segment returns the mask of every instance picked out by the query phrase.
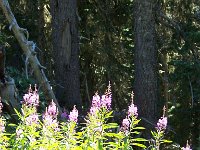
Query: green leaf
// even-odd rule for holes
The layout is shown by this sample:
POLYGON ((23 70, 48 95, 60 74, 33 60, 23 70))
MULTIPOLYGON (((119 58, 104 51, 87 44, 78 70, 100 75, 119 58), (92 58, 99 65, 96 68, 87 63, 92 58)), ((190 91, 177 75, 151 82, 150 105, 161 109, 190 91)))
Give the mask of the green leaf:
POLYGON ((135 127, 132 129, 137 130, 144 130, 146 128, 142 127, 135 127))
POLYGON ((149 141, 143 138, 134 138, 136 139, 131 139, 131 141, 149 141))
POLYGON ((163 143, 172 143, 172 141, 168 140, 164 140, 166 139, 160 141, 163 143))
POLYGON ((113 111, 111 111, 105 115, 105 119, 112 117, 114 117, 112 115, 113 111))
POLYGON ((10 123, 9 125, 8 123, 8 126, 15 127, 18 125, 10 123))
POLYGON ((142 144, 138 143, 133 143, 129 144, 132 145, 137 146, 142 148, 146 148, 146 146, 142 144))
POLYGON ((105 133, 105 136, 111 137, 115 137, 119 139, 122 139, 124 136, 122 134, 116 133, 105 133))
POLYGON ((21 114, 17 111, 18 110, 14 108, 14 110, 19 118, 21 119, 22 118, 21 114))
POLYGON ((141 133, 137 131, 135 131, 130 133, 137 134, 137 135, 141 133))

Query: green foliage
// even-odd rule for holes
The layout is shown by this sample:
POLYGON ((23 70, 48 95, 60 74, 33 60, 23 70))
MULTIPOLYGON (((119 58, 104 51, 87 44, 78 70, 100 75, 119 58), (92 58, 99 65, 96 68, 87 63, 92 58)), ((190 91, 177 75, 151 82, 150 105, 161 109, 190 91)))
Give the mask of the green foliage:
MULTIPOLYGON (((40 149, 51 150, 55 149, 84 150, 99 150, 114 149, 133 150, 136 146, 146 150, 145 142, 149 141, 140 137, 140 131, 145 129, 142 127, 138 126, 139 120, 132 114, 127 117, 130 123, 130 127, 121 125, 121 128, 117 123, 111 122, 113 112, 105 107, 100 107, 96 109, 93 113, 89 112, 85 118, 85 122, 78 127, 77 121, 77 117, 75 113, 79 113, 75 107, 71 113, 70 111, 69 119, 63 122, 58 122, 57 119, 58 112, 55 103, 52 102, 46 109, 45 113, 41 117, 43 119, 39 119, 40 116, 37 112, 38 101, 38 97, 37 90, 32 91, 30 87, 29 93, 24 95, 24 100, 22 106, 21 113, 15 110, 19 118, 19 122, 17 125, 13 124, 8 125, 15 129, 14 133, 11 134, 7 132, 4 128, 0 128, 0 149, 40 149)), ((164 132, 152 132, 153 137, 157 140, 159 140, 160 144, 171 142, 164 139, 164 132)), ((5 127, 5 120, 2 116, 0 119, 0 127, 5 127)))
POLYGON ((33 85, 35 82, 35 80, 31 77, 29 75, 28 79, 25 73, 26 72, 23 72, 17 69, 18 68, 11 67, 7 67, 7 71, 10 76, 15 78, 15 82, 17 89, 18 87, 19 93, 25 93, 27 90, 27 86, 28 88, 31 83, 33 85))
MULTIPOLYGON (((175 21, 175 24, 179 26, 179 29, 175 29, 173 25, 172 29, 161 21, 161 26, 157 26, 158 31, 159 35, 158 42, 160 44, 159 48, 162 56, 163 54, 168 57, 162 64, 162 68, 165 72, 161 75, 163 78, 163 83, 166 83, 165 77, 167 76, 168 80, 167 84, 170 86, 166 87, 168 99, 165 101, 168 102, 170 120, 173 130, 177 133, 172 135, 174 141, 183 144, 188 139, 192 139, 194 145, 199 145, 199 141, 195 140, 200 136, 196 132, 200 132, 195 129, 199 124, 199 111, 197 111, 199 108, 200 95, 199 90, 199 59, 199 23, 198 19, 194 17, 199 10, 199 6, 197 5, 197 1, 176 1, 169 0, 161 2, 162 10, 172 21, 175 21), (165 64, 168 67, 164 69, 165 64)), ((161 57, 161 63, 163 60, 161 57)))
POLYGON ((80 1, 79 13, 81 18, 80 24, 81 44, 81 51, 80 55, 81 57, 81 72, 82 90, 83 100, 90 99, 84 94, 88 92, 89 96, 94 95, 93 91, 96 91, 97 89, 102 90, 106 87, 106 82, 107 84, 109 80, 112 84, 114 107, 119 108, 123 108, 129 102, 128 97, 126 93, 132 89, 133 73, 133 42, 132 35, 133 37, 132 20, 132 10, 133 6, 132 2, 128 0, 129 1, 115 1, 117 2, 108 1, 105 3, 102 1, 80 1), (88 84, 88 90, 84 87, 88 84), (121 97, 123 97, 124 101, 121 101, 121 97))

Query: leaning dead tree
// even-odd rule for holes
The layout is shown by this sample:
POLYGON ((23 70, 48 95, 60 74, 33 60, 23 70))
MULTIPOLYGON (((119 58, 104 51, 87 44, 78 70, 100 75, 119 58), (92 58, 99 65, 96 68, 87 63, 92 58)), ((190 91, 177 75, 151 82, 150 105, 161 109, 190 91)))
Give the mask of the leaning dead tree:
POLYGON ((9 27, 13 32, 20 45, 26 56, 26 65, 29 61, 34 72, 34 74, 44 93, 47 100, 53 100, 56 104, 58 107, 59 113, 61 110, 57 100, 55 96, 44 72, 44 68, 40 63, 36 55, 35 49, 36 45, 33 41, 30 41, 28 40, 29 36, 28 32, 26 29, 20 28, 14 15, 11 10, 11 9, 7 0, 0 0, 0 6, 2 9, 4 14, 10 25, 10 27, 9 27))

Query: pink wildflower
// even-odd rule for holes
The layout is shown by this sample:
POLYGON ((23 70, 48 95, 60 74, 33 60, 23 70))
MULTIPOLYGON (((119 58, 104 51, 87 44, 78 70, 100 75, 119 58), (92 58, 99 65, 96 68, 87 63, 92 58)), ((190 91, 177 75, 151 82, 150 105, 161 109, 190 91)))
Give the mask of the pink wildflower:
POLYGON ((137 105, 136 107, 133 103, 129 106, 128 111, 128 116, 133 116, 138 117, 138 114, 137 109, 138 111, 137 107, 137 105))
POLYGON ((99 109, 97 107, 93 106, 90 108, 90 114, 95 115, 93 114, 97 114, 96 113, 99 109))
POLYGON ((39 95, 35 86, 35 90, 33 91, 32 92, 31 86, 30 86, 28 94, 25 94, 23 97, 23 101, 24 99, 23 103, 28 106, 38 106, 39 104, 39 95))
POLYGON ((5 130, 5 122, 1 116, 0 118, 0 133, 4 132, 5 130))
POLYGON ((192 150, 190 147, 189 143, 188 145, 188 140, 187 143, 186 147, 182 147, 182 150, 192 150))
POLYGON ((1 101, 1 96, 0 99, 0 113, 2 113, 2 111, 3 105, 1 101))
POLYGON ((50 127, 54 129, 54 131, 59 131, 60 130, 58 126, 58 123, 57 118, 53 118, 53 116, 49 114, 47 110, 46 111, 43 115, 42 118, 43 116, 43 121, 44 125, 43 128, 50 127))
POLYGON ((46 111, 43 115, 43 117, 42 115, 43 121, 45 126, 49 126, 53 123, 53 119, 54 120, 52 116, 48 114, 47 109, 46 111))
POLYGON ((99 108, 101 105, 100 96, 96 93, 93 97, 92 102, 92 106, 95 107, 99 108))
POLYGON ((26 119, 26 121, 25 121, 27 125, 38 124, 39 118, 37 114, 33 114, 29 115, 26 119))
POLYGON ((90 113, 93 115, 100 109, 101 105, 101 101, 100 97, 96 92, 95 95, 93 97, 92 101, 92 105, 90 109, 90 113))
POLYGON ((73 110, 70 112, 69 117, 69 121, 76 122, 78 121, 78 109, 77 111, 76 106, 74 106, 73 110))
POLYGON ((92 105, 90 109, 90 112, 91 114, 95 114, 98 110, 104 107, 104 108, 109 109, 111 108, 111 98, 112 100, 111 95, 112 94, 108 95, 102 95, 100 99, 100 96, 96 93, 93 97, 92 101, 92 105))
POLYGON ((156 126, 157 130, 162 131, 166 130, 167 124, 167 117, 162 117, 158 120, 157 127, 156 126))
POLYGON ((119 129, 126 134, 128 134, 130 125, 130 122, 128 118, 124 118, 126 119, 123 119, 121 128, 119 129))
POLYGON ((23 130, 21 129, 17 129, 16 132, 16 136, 19 138, 24 137, 22 136, 23 130))
POLYGON ((110 109, 111 105, 111 101, 112 97, 111 99, 111 94, 109 95, 102 95, 101 102, 101 107, 106 107, 104 108, 110 109))
POLYGON ((53 101, 53 99, 51 103, 48 107, 47 112, 47 113, 53 117, 54 118, 56 118, 58 113, 56 105, 53 101))

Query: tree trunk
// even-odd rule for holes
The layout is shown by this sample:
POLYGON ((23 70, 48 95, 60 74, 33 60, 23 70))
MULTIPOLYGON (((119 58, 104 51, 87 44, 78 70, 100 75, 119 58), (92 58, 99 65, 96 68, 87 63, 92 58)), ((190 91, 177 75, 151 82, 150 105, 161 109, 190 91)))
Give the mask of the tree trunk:
POLYGON ((55 70, 55 80, 57 85, 56 88, 56 95, 58 99, 62 106, 67 106, 68 108, 72 108, 74 104, 80 107, 81 105, 80 91, 79 70, 79 44, 77 18, 76 10, 77 8, 77 4, 76 0, 51 0, 50 2, 51 6, 52 22, 52 30, 53 50, 55 70))
POLYGON ((134 22, 135 32, 135 60, 134 58, 135 64, 135 86, 134 84, 135 92, 135 98, 139 111, 139 115, 145 120, 144 124, 146 128, 150 129, 155 122, 158 115, 157 110, 158 97, 157 68, 157 53, 155 32, 155 12, 154 8, 156 1, 154 0, 136 0, 135 3, 135 18, 134 22))
POLYGON ((4 47, 0 45, 0 82, 6 83, 5 82, 5 48, 4 47))
MULTIPOLYGON (((15 109, 19 111, 20 111, 19 98, 18 100, 17 91, 15 85, 14 79, 11 78, 7 76, 6 78, 5 75, 5 66, 6 54, 5 49, 4 47, 0 45, 0 101, 2 101, 6 107, 7 112, 11 115, 15 114, 14 108, 15 109)), ((17 116, 14 115, 14 119, 17 119, 17 116)))

